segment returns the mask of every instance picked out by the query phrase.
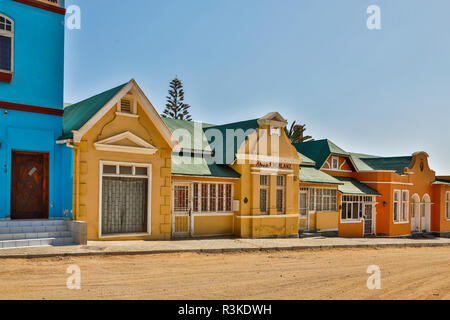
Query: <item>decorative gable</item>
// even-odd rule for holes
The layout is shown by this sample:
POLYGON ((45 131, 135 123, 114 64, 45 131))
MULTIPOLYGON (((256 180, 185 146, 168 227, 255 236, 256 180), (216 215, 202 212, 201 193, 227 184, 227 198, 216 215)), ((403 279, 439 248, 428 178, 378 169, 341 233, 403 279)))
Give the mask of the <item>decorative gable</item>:
POLYGON ((144 154, 153 155, 159 150, 143 139, 128 131, 122 133, 100 141, 93 144, 96 150, 102 151, 119 152, 139 154, 144 154))

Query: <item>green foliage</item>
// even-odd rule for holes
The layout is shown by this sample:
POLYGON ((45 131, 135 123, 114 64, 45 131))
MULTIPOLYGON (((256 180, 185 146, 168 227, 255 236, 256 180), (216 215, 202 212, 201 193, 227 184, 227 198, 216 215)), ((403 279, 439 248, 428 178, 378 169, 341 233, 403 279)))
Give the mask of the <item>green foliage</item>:
POLYGON ((295 120, 291 125, 290 129, 285 128, 285 130, 286 134, 293 144, 294 143, 299 143, 313 140, 312 136, 305 136, 306 126, 306 125, 297 125, 295 120))
POLYGON ((166 107, 161 116, 165 118, 168 118, 181 120, 192 121, 191 116, 189 112, 190 105, 184 103, 184 94, 183 85, 181 81, 177 77, 170 82, 169 96, 167 96, 167 102, 166 107))

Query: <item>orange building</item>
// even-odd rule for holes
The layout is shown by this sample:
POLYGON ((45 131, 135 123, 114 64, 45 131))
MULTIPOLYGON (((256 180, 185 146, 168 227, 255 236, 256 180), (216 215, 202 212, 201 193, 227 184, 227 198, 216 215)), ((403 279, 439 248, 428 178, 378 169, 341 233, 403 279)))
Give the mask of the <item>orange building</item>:
POLYGON ((328 140, 319 140, 294 145, 300 153, 314 161, 315 169, 334 177, 343 184, 338 186, 340 197, 338 229, 340 236, 347 237, 378 236, 407 236, 418 233, 434 233, 441 236, 448 236, 450 232, 450 214, 449 210, 450 194, 450 177, 436 177, 435 172, 430 169, 428 162, 428 154, 424 152, 416 152, 412 156, 398 157, 381 157, 347 152, 328 140))

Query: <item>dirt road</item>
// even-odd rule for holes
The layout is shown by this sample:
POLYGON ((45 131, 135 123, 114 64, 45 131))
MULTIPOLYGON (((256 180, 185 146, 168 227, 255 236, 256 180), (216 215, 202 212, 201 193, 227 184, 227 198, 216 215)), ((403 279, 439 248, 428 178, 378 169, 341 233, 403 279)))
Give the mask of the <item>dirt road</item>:
POLYGON ((169 254, 140 256, 92 257, 0 260, 0 299, 198 299, 450 299, 450 248, 400 248, 396 249, 343 249, 288 252, 236 253, 218 254, 169 254), (366 271, 369 265, 378 265, 381 269, 382 290, 369 291, 366 285, 369 276, 366 271), (81 290, 70 290, 66 288, 67 267, 76 264, 81 268, 81 290))

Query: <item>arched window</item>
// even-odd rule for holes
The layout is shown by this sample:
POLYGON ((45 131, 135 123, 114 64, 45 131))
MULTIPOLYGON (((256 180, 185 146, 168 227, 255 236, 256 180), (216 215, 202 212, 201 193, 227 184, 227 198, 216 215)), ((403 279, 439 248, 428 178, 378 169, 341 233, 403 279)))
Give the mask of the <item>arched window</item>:
POLYGON ((13 72, 13 55, 14 33, 14 24, 12 20, 4 15, 0 14, 0 72, 13 72))

